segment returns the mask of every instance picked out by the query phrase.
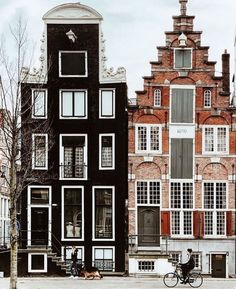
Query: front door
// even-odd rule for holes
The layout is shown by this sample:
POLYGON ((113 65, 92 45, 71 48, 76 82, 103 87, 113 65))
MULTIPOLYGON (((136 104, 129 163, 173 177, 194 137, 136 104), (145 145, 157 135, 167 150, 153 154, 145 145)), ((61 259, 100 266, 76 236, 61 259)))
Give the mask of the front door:
POLYGON ((49 220, 48 219, 49 215, 48 212, 48 208, 40 208, 36 207, 38 208, 31 208, 31 245, 48 245, 48 224, 49 220))
POLYGON ((139 236, 138 241, 138 245, 141 246, 160 246, 160 235, 159 237, 160 231, 159 221, 160 219, 160 212, 159 207, 139 207, 138 212, 138 234, 139 236))
POLYGON ((224 254, 212 254, 212 277, 221 278, 226 278, 226 255, 224 254))

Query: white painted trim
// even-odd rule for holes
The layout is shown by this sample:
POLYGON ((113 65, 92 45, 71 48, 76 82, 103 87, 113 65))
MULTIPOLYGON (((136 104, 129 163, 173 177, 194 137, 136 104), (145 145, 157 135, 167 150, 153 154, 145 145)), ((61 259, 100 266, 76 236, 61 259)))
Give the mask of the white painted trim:
POLYGON ((162 99, 162 90, 160 88, 156 88, 158 89, 155 89, 153 95, 153 99, 154 107, 161 107, 162 99), (160 103, 158 104, 156 104, 156 98, 159 99, 160 103))
POLYGON ((88 93, 87 89, 60 89, 59 92, 59 119, 87 119, 88 117, 88 93), (62 116, 62 92, 84 92, 85 94, 85 116, 62 116))
POLYGON ((64 134, 64 133, 59 135, 59 179, 62 180, 87 180, 88 176, 88 169, 87 165, 88 155, 87 150, 88 152, 88 147, 87 134, 64 134), (85 140, 84 151, 84 163, 85 177, 83 178, 63 178, 62 175, 62 170, 61 165, 65 164, 64 163, 64 150, 62 144, 62 137, 66 136, 84 136, 85 140))
POLYGON ((203 102, 204 109, 205 108, 211 108, 212 104, 212 93, 210 89, 204 89, 203 102), (205 101, 206 97, 208 97, 211 99, 209 100, 210 104, 209 105, 205 105, 205 101), (208 92, 210 92, 210 95, 207 95, 208 92))
POLYGON ((64 241, 83 241, 84 239, 84 201, 84 186, 73 186, 67 185, 61 187, 61 240, 64 241), (81 189, 81 215, 82 219, 81 226, 81 238, 67 238, 63 235, 65 234, 64 227, 64 190, 68 188, 76 188, 81 189))
POLYGON ((43 273, 47 272, 48 267, 47 260, 47 254, 45 253, 29 253, 28 256, 28 272, 31 273, 43 273), (44 257, 44 268, 41 270, 36 270, 32 269, 32 256, 36 256, 34 255, 43 255, 44 257))
POLYGON ((32 107, 31 111, 31 115, 33 119, 47 119, 48 109, 48 90, 44 88, 32 88, 31 91, 31 103, 32 107), (45 93, 45 101, 44 105, 45 111, 45 116, 35 116, 34 113, 34 92, 36 91, 44 91, 45 93))
POLYGON ((208 156, 217 155, 215 156, 222 155, 229 155, 229 126, 227 125, 203 125, 202 128, 202 154, 205 155, 210 155, 208 156), (226 151, 224 152, 218 152, 217 149, 217 129, 220 128, 226 128, 226 151), (206 151, 205 144, 205 132, 206 128, 213 128, 213 142, 214 150, 215 151, 211 152, 206 151))
POLYGON ((173 68, 177 70, 188 70, 192 69, 193 61, 193 48, 174 48, 173 51, 174 55, 173 60, 174 58, 173 68), (190 50, 191 52, 191 66, 189 67, 178 67, 177 69, 176 64, 176 56, 175 54, 176 50, 190 50))
MULTIPOLYGON (((92 261, 94 264, 95 258, 95 249, 112 249, 112 258, 114 259, 112 259, 115 266, 115 246, 92 246, 92 261)), ((115 267, 114 265, 113 271, 115 271, 115 267)))
POLYGON ((137 207, 158 207, 162 208, 162 181, 159 179, 137 179, 139 180, 135 180, 135 203, 136 209, 137 211, 137 207), (140 182, 147 182, 148 184, 147 193, 148 195, 147 204, 138 204, 137 199, 137 183, 140 182), (160 203, 158 204, 150 204, 150 196, 149 183, 151 182, 159 182, 160 186, 160 203))
POLYGON ((115 213, 116 215, 115 206, 115 186, 93 186, 92 189, 92 210, 93 214, 92 219, 92 241, 115 241, 115 213), (96 189, 111 189, 112 191, 112 235, 113 237, 109 239, 103 238, 100 239, 95 237, 95 193, 96 189))
POLYGON ((99 91, 99 118, 102 119, 115 119, 116 115, 116 89, 114 88, 100 88, 99 91), (105 91, 112 91, 112 105, 113 115, 111 116, 102 116, 101 111, 102 113, 102 92, 105 91))
POLYGON ((34 133, 32 135, 32 169, 35 170, 48 170, 48 134, 34 133), (43 167, 35 167, 35 137, 37 137, 38 136, 44 136, 45 138, 45 166, 43 167))
POLYGON ((115 134, 113 133, 102 133, 104 134, 99 134, 99 170, 114 170, 115 168, 115 134), (102 167, 101 164, 102 160, 101 159, 102 153, 101 155, 102 144, 101 140, 103 136, 111 136, 112 138, 112 166, 110 167, 102 167))
POLYGON ((160 124, 150 124, 136 123, 135 125, 135 156, 137 156, 136 154, 149 154, 160 155, 162 152, 162 125, 160 124), (159 129, 159 150, 150 150, 150 131, 151 127, 158 127, 159 129), (138 127, 146 127, 147 131, 146 137, 147 149, 148 150, 138 150, 138 127))
POLYGON ((64 50, 60 50, 59 53, 58 62, 59 60, 59 77, 72 78, 83 78, 88 77, 88 60, 87 51, 79 51, 69 50, 71 51, 64 50), (62 75, 61 72, 61 53, 84 53, 85 57, 85 74, 83 75, 62 75))
POLYGON ((218 255, 216 254, 222 255, 226 255, 226 278, 229 278, 229 258, 228 253, 230 252, 222 251, 211 251, 208 253, 209 259, 209 268, 210 272, 208 273, 212 274, 212 255, 218 255))

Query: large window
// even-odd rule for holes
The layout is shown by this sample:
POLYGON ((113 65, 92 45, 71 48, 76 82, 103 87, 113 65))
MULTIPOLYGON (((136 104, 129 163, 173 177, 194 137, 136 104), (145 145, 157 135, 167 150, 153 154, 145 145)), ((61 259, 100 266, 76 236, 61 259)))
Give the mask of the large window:
POLYGON ((161 140, 162 136, 161 125, 153 125, 140 124, 136 125, 136 137, 135 141, 136 145, 136 152, 139 153, 144 152, 142 153, 148 152, 157 153, 161 153, 161 140))
POLYGON ((113 271, 115 267, 114 258, 114 247, 94 247, 93 250, 93 265, 102 271, 113 271))
POLYGON ((204 219, 204 234, 207 236, 222 236, 226 235, 226 224, 227 192, 227 182, 204 182, 203 186, 204 194, 204 208, 205 212, 204 219))
POLYGON ((85 51, 60 51, 59 54, 59 76, 62 77, 87 77, 88 74, 87 69, 87 52, 85 51))
POLYGON ((60 118, 86 118, 87 116, 87 92, 83 90, 73 90, 75 91, 62 90, 60 93, 60 118))
POLYGON ((99 102, 99 117, 102 118, 115 118, 115 89, 100 89, 99 102))
POLYGON ((171 99, 171 123, 193 123, 193 103, 194 105, 193 98, 194 98, 193 89, 173 88, 172 87, 171 94, 172 92, 171 99))
POLYGON ((32 92, 32 117, 35 118, 40 118, 44 119, 47 118, 47 90, 43 89, 33 89, 32 92))
POLYGON ((47 169, 48 163, 48 138, 47 134, 33 134, 32 137, 32 168, 35 169, 47 169))
POLYGON ((82 224, 83 214, 83 187, 62 187, 63 212, 62 218, 63 230, 64 234, 63 238, 66 239, 81 239, 82 237, 82 232, 83 228, 82 224))
POLYGON ((60 175, 61 179, 87 179, 87 135, 61 135, 60 140, 60 175))
POLYGON ((160 203, 160 195, 161 191, 160 186, 160 182, 158 181, 137 181, 136 187, 137 203, 139 205, 159 205, 160 203))
POLYGON ((192 67, 192 49, 175 49, 174 52, 174 67, 177 69, 191 69, 192 67))
POLYGON ((189 182, 171 182, 171 193, 170 200, 172 213, 171 211, 171 231, 172 235, 192 236, 193 232, 193 183, 189 182))
POLYGON ((229 130, 228 126, 220 126, 208 125, 203 127, 203 153, 212 154, 226 154, 228 153, 229 141, 229 130))
POLYGON ((99 169, 107 170, 116 168, 115 167, 115 135, 113 134, 100 134, 99 137, 99 169))
POLYGON ((93 209, 94 215, 94 223, 93 238, 96 239, 114 239, 114 187, 95 187, 94 190, 94 211, 93 209))

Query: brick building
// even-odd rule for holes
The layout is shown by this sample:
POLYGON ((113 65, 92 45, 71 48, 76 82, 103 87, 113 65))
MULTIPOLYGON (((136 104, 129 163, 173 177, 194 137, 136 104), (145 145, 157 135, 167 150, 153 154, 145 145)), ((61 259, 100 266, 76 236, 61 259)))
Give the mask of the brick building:
POLYGON ((171 267, 170 256, 176 261, 183 260, 187 248, 192 248, 195 256, 196 268, 204 273, 217 277, 227 277, 235 272, 235 217, 234 219, 236 185, 235 181, 236 149, 236 108, 231 106, 230 89, 229 55, 226 50, 222 55, 222 76, 215 76, 215 62, 208 59, 209 46, 201 46, 201 31, 194 31, 193 26, 194 17, 187 14, 187 0, 180 0, 180 14, 173 17, 173 30, 165 32, 166 40, 165 46, 158 46, 158 60, 151 62, 151 76, 144 76, 144 91, 137 91, 136 102, 131 102, 129 106, 129 195, 128 200, 129 222, 129 270, 130 274, 147 273, 164 273, 171 267))

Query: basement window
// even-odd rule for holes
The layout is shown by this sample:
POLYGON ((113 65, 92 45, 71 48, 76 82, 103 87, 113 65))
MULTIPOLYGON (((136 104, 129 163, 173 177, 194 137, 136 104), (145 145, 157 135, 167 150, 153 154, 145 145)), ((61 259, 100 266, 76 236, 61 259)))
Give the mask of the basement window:
POLYGON ((34 253, 30 253, 28 256, 28 272, 33 273, 40 273, 47 272, 47 254, 34 253))
POLYGON ((155 264, 154 261, 149 261, 145 260, 143 261, 138 261, 138 271, 141 272, 153 272, 155 268, 155 264))

